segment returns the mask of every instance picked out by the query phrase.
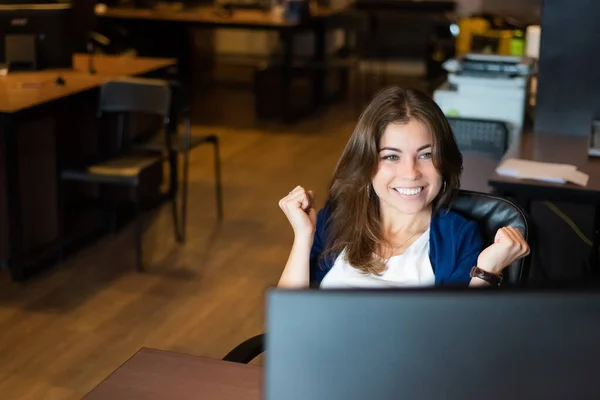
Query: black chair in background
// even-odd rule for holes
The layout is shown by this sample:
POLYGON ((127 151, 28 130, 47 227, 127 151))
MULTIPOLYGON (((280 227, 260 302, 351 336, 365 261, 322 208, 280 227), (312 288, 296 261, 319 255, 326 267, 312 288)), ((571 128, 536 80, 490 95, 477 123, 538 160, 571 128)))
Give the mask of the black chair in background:
MULTIPOLYGON (((485 246, 492 244, 497 230, 505 226, 513 226, 520 230, 533 252, 532 245, 533 241, 531 236, 529 218, 520 206, 509 200, 488 194, 461 190, 453 203, 452 209, 470 219, 477 221, 483 235, 485 246)), ((260 334, 245 341, 230 351, 222 360, 242 363, 248 363, 265 351, 264 344, 264 334, 260 334)), ((520 287, 526 284, 529 271, 529 256, 516 261, 504 270, 504 280, 503 287, 520 287)))
MULTIPOLYGON (((170 187, 168 196, 172 204, 172 210, 174 229, 178 242, 184 242, 187 211, 187 196, 189 161, 189 150, 202 143, 213 143, 215 150, 215 167, 218 216, 222 218, 220 164, 217 136, 212 135, 192 136, 189 115, 185 120, 185 126, 181 134, 178 128, 179 104, 173 99, 171 83, 164 80, 141 78, 123 78, 109 82, 101 87, 98 111, 98 150, 96 159, 87 165, 60 169, 60 182, 71 181, 97 183, 102 187, 123 186, 132 188, 135 211, 135 231, 136 265, 138 270, 143 270, 142 247, 141 204, 139 189, 143 173, 153 166, 160 165, 165 161, 169 163, 170 187), (134 114, 152 115, 160 118, 161 129, 140 133, 134 139, 125 133, 126 119, 134 114), (177 154, 184 153, 184 163, 182 197, 181 222, 178 207, 178 191, 177 154), (117 131, 110 134, 106 130, 108 115, 115 115, 117 119, 117 131)), ((64 182, 59 187, 59 242, 61 258, 64 252, 64 182)), ((110 220, 114 215, 114 210, 111 203, 110 208, 110 220)))
MULTIPOLYGON (((139 189, 143 173, 153 166, 161 163, 162 154, 156 152, 143 154, 134 151, 131 139, 125 130, 127 118, 136 113, 160 117, 162 125, 163 149, 170 148, 170 137, 167 132, 171 107, 171 92, 167 82, 153 79, 124 78, 106 83, 100 89, 98 112, 98 148, 96 160, 88 165, 64 168, 60 171, 59 204, 59 242, 61 258, 64 252, 65 239, 64 235, 65 207, 64 193, 66 181, 98 183, 101 189, 111 186, 123 186, 132 188, 133 200, 135 211, 135 234, 136 266, 139 271, 143 270, 141 204, 139 189), (108 115, 116 115, 117 121, 116 137, 107 130, 108 115)), ((178 228, 176 202, 173 197, 173 212, 175 232, 178 228)), ((111 203, 110 210, 110 219, 115 216, 111 203)))
POLYGON ((461 178, 461 189, 497 194, 489 184, 489 177, 493 174, 508 148, 510 135, 508 126, 504 121, 447 116, 458 146, 463 155, 463 172, 461 178))
POLYGON ((508 150, 510 133, 507 125, 504 121, 496 120, 446 116, 452 128, 456 141, 461 151, 474 152, 489 155, 499 159, 504 156, 505 152, 508 150))

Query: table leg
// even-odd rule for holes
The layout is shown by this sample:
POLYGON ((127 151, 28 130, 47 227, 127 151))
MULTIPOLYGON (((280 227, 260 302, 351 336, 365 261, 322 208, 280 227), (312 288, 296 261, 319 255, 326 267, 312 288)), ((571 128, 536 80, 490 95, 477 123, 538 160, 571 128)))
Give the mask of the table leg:
POLYGON ((326 69, 326 48, 325 44, 326 34, 324 23, 317 23, 313 32, 314 36, 314 47, 315 55, 314 53, 315 64, 317 66, 313 80, 313 106, 318 107, 324 103, 325 91, 325 83, 327 74, 326 69))
POLYGON ((596 278, 596 279, 600 277, 600 262, 599 258, 600 232, 600 205, 596 205, 595 208, 594 215, 593 230, 592 247, 590 251, 589 259, 589 263, 592 277, 596 278))
POLYGON ((23 281, 25 277, 22 258, 22 214, 20 194, 19 155, 18 137, 15 128, 15 120, 11 117, 6 117, 3 122, 3 131, 5 155, 5 169, 7 185, 8 217, 9 251, 8 262, 11 278, 16 281, 23 281))
POLYGON ((179 127, 180 117, 179 113, 182 111, 179 108, 181 105, 178 98, 172 103, 168 126, 167 127, 167 134, 170 138, 169 144, 171 148, 169 149, 168 156, 169 167, 170 175, 169 180, 168 197, 172 199, 177 196, 178 186, 178 153, 173 150, 172 141, 177 139, 177 134, 179 127))
POLYGON ((182 236, 181 225, 181 221, 179 216, 178 205, 178 153, 170 150, 169 155, 169 162, 170 178, 169 187, 168 191, 167 196, 171 202, 173 222, 175 235, 178 241, 180 241, 182 236))
POLYGON ((292 76, 293 61, 294 45, 293 41, 294 37, 291 30, 284 30, 280 32, 280 41, 281 39, 283 57, 282 64, 280 92, 280 99, 282 118, 285 122, 292 122, 293 118, 291 114, 289 98, 291 93, 290 92, 292 76))
POLYGON ((182 82, 184 87, 190 87, 194 84, 193 79, 193 74, 192 59, 191 55, 193 50, 193 44, 190 37, 191 33, 187 25, 179 26, 176 36, 179 38, 177 48, 177 64, 178 74, 182 82))

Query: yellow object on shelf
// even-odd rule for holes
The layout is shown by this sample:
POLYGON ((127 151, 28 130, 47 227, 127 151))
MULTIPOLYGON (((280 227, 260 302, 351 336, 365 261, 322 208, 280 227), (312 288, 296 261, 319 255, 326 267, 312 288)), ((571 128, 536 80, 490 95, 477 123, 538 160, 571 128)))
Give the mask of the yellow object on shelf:
POLYGON ((471 44, 473 35, 481 35, 488 31, 490 27, 490 23, 486 20, 482 18, 464 18, 459 21, 459 35, 456 44, 456 48, 458 55, 463 55, 471 52, 471 44))
POLYGON ((511 55, 511 51, 512 31, 510 30, 499 30, 498 33, 498 45, 496 53, 500 55, 511 55))
POLYGON ((481 53, 503 55, 510 55, 519 56, 524 54, 524 35, 522 31, 517 29, 513 30, 509 29, 494 29, 487 19, 476 17, 471 18, 464 18, 459 21, 459 33, 456 44, 457 57, 470 53, 481 53))

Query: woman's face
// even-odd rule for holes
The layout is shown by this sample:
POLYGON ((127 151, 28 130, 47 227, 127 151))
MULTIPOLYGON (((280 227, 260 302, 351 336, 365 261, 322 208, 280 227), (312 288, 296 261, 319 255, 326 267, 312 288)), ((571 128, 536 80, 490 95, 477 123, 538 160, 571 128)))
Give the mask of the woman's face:
POLYGON ((426 126, 416 120, 412 119, 406 124, 400 124, 392 123, 387 126, 380 140, 378 158, 379 156, 378 170, 372 181, 375 192, 379 198, 381 209, 390 208, 404 214, 415 214, 428 208, 440 191, 442 184, 442 177, 433 164, 432 153, 432 136, 426 126))

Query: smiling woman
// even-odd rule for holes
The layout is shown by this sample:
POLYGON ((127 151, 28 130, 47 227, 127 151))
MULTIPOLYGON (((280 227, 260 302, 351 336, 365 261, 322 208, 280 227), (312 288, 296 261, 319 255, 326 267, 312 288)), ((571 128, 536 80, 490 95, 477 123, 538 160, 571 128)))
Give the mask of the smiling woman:
POLYGON ((278 285, 288 287, 305 287, 312 283, 324 288, 455 285, 479 285, 496 284, 504 267, 529 253, 529 248, 518 230, 509 226, 499 230, 494 244, 483 250, 483 241, 476 223, 468 220, 451 210, 451 203, 459 188, 462 169, 462 157, 445 116, 431 98, 419 92, 393 87, 379 93, 364 111, 340 158, 331 181, 326 206, 317 214, 314 208, 312 191, 297 187, 279 202, 295 233, 294 245, 278 285))

